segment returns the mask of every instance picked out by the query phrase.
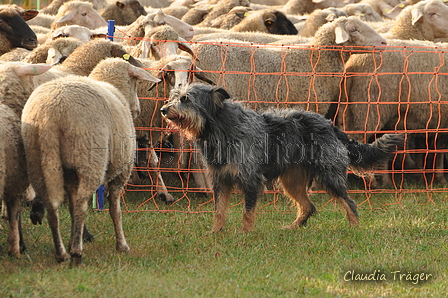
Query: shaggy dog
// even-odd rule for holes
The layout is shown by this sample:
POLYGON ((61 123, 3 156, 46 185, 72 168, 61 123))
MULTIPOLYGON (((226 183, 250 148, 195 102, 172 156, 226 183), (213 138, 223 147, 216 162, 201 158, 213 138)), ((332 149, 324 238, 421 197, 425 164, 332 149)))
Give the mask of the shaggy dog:
POLYGON ((293 109, 275 110, 271 112, 259 113, 253 110, 243 108, 240 104, 230 101, 230 96, 223 88, 200 84, 189 84, 172 90, 169 101, 161 108, 161 112, 170 125, 177 128, 191 139, 195 140, 206 160, 212 178, 216 209, 212 231, 217 233, 224 227, 232 189, 237 186, 244 194, 243 231, 250 231, 254 226, 256 202, 265 182, 279 178, 286 195, 296 204, 298 210, 296 220, 285 228, 293 228, 304 225, 308 219, 316 210, 308 196, 308 189, 315 178, 322 185, 330 195, 338 199, 344 208, 351 226, 358 224, 356 203, 348 197, 346 186, 347 172, 348 168, 361 172, 378 165, 382 165, 403 141, 403 136, 398 134, 386 134, 368 146, 348 139, 347 135, 322 116, 316 113, 293 109))

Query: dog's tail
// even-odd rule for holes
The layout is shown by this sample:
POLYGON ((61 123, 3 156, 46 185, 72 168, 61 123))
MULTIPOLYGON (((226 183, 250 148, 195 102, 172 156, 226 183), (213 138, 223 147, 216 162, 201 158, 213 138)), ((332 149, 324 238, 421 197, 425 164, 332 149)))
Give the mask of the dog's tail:
POLYGON ((349 152, 350 164, 350 168, 359 174, 374 167, 382 168, 391 157, 392 153, 396 152, 397 146, 402 146, 404 141, 404 134, 385 134, 370 144, 364 144, 348 138, 347 134, 342 131, 337 127, 334 126, 334 130, 339 140, 345 145, 349 152))

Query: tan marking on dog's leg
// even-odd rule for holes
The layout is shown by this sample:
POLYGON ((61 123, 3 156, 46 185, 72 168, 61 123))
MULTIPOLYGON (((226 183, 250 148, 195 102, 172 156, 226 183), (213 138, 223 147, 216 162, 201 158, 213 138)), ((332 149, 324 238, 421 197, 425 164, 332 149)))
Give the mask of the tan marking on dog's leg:
POLYGON ((222 231, 226 221, 226 218, 230 203, 231 187, 223 187, 223 188, 219 194, 214 194, 218 196, 219 197, 215 197, 216 202, 215 204, 215 208, 214 223, 211 232, 218 232, 222 231))
POLYGON ((345 209, 348 220, 351 226, 357 226, 359 225, 359 221, 357 216, 350 207, 348 203, 342 198, 337 197, 338 201, 342 204, 343 208, 345 209))
POLYGON ((243 215, 243 224, 242 231, 244 232, 248 232, 253 230, 255 222, 255 213, 256 211, 254 207, 252 210, 248 211, 244 210, 243 215))

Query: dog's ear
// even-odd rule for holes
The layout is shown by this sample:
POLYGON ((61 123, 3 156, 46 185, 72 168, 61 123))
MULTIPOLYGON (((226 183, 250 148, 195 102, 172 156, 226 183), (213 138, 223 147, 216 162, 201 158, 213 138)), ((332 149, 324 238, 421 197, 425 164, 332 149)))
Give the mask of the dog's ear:
POLYGON ((223 101, 227 99, 230 99, 231 97, 227 91, 224 88, 220 87, 214 87, 213 90, 213 97, 215 102, 220 106, 222 106, 223 101))

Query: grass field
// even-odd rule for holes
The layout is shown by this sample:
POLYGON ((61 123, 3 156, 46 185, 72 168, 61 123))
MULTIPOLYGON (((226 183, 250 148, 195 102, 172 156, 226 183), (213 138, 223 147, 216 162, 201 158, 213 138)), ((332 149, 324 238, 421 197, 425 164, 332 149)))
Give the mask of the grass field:
MULTIPOLYGON (((208 235, 213 219, 213 212, 132 212, 123 214, 124 227, 132 252, 121 254, 115 252, 114 233, 108 212, 89 212, 88 227, 95 236, 94 242, 85 245, 83 263, 80 268, 70 268, 69 263, 58 264, 54 259, 54 251, 48 225, 33 226, 28 219, 28 209, 24 210, 24 235, 28 248, 27 253, 18 260, 7 256, 7 226, 0 230, 0 297, 313 297, 445 297, 448 290, 448 204, 444 193, 433 195, 433 203, 426 204, 426 194, 405 194, 398 205, 382 206, 390 202, 396 202, 395 196, 387 194, 374 194, 368 204, 362 204, 359 208, 361 227, 350 228, 342 211, 328 200, 327 195, 313 194, 313 200, 320 212, 310 220, 307 227, 294 230, 285 230, 280 227, 293 221, 295 213, 287 199, 281 197, 272 205, 272 195, 264 195, 259 205, 255 230, 246 234, 241 234, 241 204, 231 208, 225 232, 208 235), (358 281, 361 277, 375 280, 358 281)), ((189 201, 183 199, 172 206, 162 206, 166 209, 185 210, 208 200, 203 197, 189 201)), ((61 208, 62 235, 67 244, 70 231, 67 205, 61 208)), ((129 210, 135 210, 146 194, 127 193, 126 203, 129 210)), ((359 204, 366 196, 354 194, 353 197, 359 204)), ((204 204, 200 211, 211 211, 212 204, 204 204)), ((232 202, 238 204, 239 196, 235 194, 232 202)))

